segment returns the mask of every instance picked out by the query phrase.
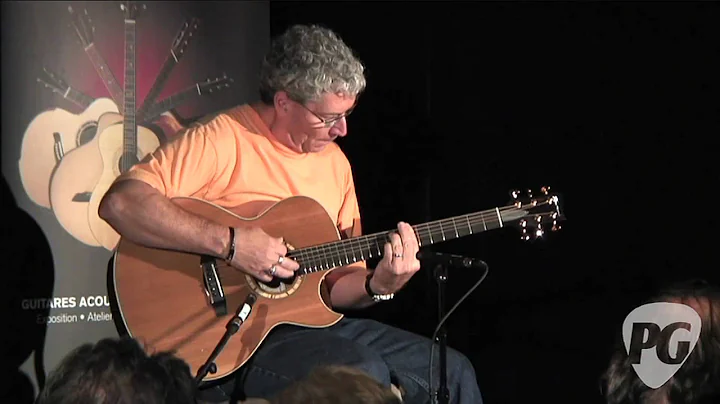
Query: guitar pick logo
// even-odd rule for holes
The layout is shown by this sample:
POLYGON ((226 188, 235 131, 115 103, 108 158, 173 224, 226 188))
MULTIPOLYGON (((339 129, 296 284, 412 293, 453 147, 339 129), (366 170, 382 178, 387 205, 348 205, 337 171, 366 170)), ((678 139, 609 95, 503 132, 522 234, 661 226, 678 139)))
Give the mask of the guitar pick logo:
POLYGON ((646 304, 635 309, 627 316, 623 324, 622 333, 624 344, 631 363, 640 380, 649 387, 655 389, 660 387, 668 381, 682 366, 696 345, 699 338, 702 323, 699 315, 692 307, 677 303, 658 302, 646 304))

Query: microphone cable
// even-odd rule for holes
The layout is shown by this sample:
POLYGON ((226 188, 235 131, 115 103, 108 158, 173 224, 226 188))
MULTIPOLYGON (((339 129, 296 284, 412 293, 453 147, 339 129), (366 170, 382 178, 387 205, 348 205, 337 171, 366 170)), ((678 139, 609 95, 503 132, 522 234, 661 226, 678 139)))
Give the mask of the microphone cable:
MULTIPOLYGON (((459 306, 485 279, 489 272, 489 266, 483 261, 477 260, 485 270, 483 274, 477 282, 466 292, 440 320, 432 335, 429 363, 429 378, 428 378, 430 398, 430 403, 437 403, 438 395, 441 392, 436 392, 433 387, 433 363, 434 351, 436 343, 436 339, 441 327, 449 317, 459 306)), ((447 339, 446 341, 446 349, 447 347, 447 339)))

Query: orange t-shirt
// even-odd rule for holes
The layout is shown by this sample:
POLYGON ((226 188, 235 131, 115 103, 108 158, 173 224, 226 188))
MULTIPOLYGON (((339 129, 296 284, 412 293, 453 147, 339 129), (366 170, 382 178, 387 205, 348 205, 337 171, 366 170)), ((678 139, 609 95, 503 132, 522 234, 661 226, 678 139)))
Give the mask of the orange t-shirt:
POLYGON ((276 202, 292 196, 305 196, 313 198, 323 206, 341 231, 349 231, 354 225, 359 232, 360 216, 350 163, 337 144, 331 143, 323 151, 315 153, 301 153, 295 152, 278 142, 253 108, 248 105, 242 105, 222 112, 201 124, 191 126, 186 132, 180 133, 152 153, 151 157, 120 176, 117 180, 134 179, 146 182, 168 198, 183 196, 196 197, 226 208, 241 207, 244 216, 256 216, 267 208, 268 202, 276 202), (250 202, 264 201, 260 204, 250 202))

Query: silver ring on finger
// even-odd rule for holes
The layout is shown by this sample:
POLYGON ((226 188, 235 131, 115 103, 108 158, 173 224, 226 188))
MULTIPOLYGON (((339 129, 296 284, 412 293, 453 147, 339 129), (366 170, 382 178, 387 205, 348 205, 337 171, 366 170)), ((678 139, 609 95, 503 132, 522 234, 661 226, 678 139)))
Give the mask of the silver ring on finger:
POLYGON ((270 276, 274 276, 276 272, 276 265, 272 265, 268 272, 268 273, 270 276))
POLYGON ((279 256, 278 260, 277 264, 278 262, 278 265, 281 265, 282 264, 284 260, 284 256, 279 256))
POLYGON ((403 254, 395 253, 393 254, 395 258, 402 258, 403 256, 403 254))

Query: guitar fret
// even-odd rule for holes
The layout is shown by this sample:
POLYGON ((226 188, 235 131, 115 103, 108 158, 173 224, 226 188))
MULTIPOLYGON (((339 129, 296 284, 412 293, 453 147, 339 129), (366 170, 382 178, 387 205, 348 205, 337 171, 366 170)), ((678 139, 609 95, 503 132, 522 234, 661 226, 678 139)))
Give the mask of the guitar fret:
MULTIPOLYGON (((307 273, 330 269, 369 259, 382 256, 385 243, 389 240, 390 232, 388 231, 352 238, 337 241, 325 244, 292 251, 290 255, 300 263, 299 273, 307 273)), ((436 243, 439 230, 443 241, 454 239, 481 232, 484 230, 502 228, 511 220, 517 220, 531 213, 524 209, 516 209, 512 205, 507 207, 494 209, 420 224, 412 227, 421 245, 436 243)), ((551 207, 548 213, 555 213, 551 207)), ((535 204, 533 209, 538 209, 535 204)), ((538 213, 532 212, 533 216, 538 213)))
POLYGON ((112 99, 118 106, 120 113, 124 113, 123 98, 123 89, 118 84, 116 79, 104 60, 93 44, 89 44, 85 49, 86 53, 94 66, 96 71, 101 78, 112 99))

